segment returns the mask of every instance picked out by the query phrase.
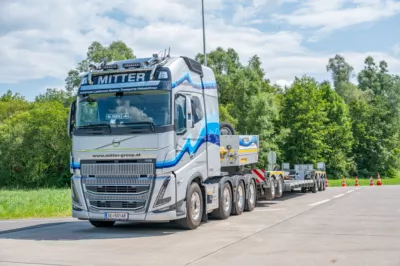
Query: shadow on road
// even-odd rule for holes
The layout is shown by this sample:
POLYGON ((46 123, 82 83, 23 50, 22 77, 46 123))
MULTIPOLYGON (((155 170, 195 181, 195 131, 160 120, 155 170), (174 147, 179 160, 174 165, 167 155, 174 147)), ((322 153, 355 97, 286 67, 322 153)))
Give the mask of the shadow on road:
POLYGON ((260 208, 261 207, 268 207, 271 205, 279 204, 281 202, 302 196, 304 196, 308 193, 302 193, 299 191, 295 191, 291 192, 286 192, 279 198, 275 198, 274 200, 270 201, 266 200, 262 198, 258 198, 257 202, 256 207, 260 208))
POLYGON ((113 227, 107 228, 96 228, 86 221, 80 221, 76 222, 52 223, 24 227, 0 232, 0 239, 8 239, 46 241, 62 240, 69 241, 99 239, 122 239, 131 238, 156 237, 169 235, 186 231, 177 229, 171 223, 142 224, 122 222, 116 223, 113 227))

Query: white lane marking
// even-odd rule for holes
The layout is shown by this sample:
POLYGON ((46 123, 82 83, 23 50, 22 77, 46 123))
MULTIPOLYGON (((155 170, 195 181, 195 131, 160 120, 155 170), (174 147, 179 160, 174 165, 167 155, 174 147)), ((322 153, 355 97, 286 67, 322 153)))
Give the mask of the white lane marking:
POLYGON ((341 194, 337 195, 333 197, 334 199, 344 196, 346 194, 341 194))
POLYGON ((347 193, 351 193, 355 191, 353 190, 349 190, 351 191, 347 191, 347 193))
POLYGON ((309 206, 314 206, 325 203, 330 201, 330 199, 325 199, 327 200, 323 200, 315 203, 309 204, 309 206))
POLYGON ((255 209, 254 211, 262 212, 271 211, 278 211, 287 210, 285 209, 280 209, 276 208, 278 209, 255 209))

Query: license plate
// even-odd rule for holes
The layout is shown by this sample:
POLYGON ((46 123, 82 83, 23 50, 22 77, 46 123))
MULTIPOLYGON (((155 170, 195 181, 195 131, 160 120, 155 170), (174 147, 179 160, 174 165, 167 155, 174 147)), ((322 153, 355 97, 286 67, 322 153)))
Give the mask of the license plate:
POLYGON ((129 213, 105 213, 104 216, 105 219, 114 220, 128 220, 129 215, 127 214, 129 213))

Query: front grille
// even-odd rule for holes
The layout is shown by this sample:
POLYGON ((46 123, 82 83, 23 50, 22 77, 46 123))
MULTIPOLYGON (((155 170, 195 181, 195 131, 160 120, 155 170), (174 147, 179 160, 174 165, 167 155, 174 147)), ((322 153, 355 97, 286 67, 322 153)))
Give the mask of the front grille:
POLYGON ((92 163, 81 163, 81 175, 91 177, 143 177, 154 176, 155 172, 154 163, 92 163))
POLYGON ((140 194, 145 193, 149 191, 149 185, 147 185, 142 186, 86 186, 86 190, 89 191, 97 193, 123 193, 140 194))
POLYGON ((91 206, 95 207, 96 208, 118 209, 139 209, 144 208, 145 204, 145 202, 143 201, 127 202, 129 201, 90 201, 91 206))

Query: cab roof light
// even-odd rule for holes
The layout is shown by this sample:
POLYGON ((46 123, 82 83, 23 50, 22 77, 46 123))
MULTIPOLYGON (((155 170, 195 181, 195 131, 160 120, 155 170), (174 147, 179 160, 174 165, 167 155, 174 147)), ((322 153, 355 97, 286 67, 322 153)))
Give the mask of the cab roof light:
POLYGON ((105 65, 101 68, 104 70, 111 69, 118 69, 118 65, 117 64, 114 64, 110 65, 105 65))
POLYGON ((141 63, 137 62, 139 63, 126 63, 122 65, 124 68, 139 68, 141 67, 141 63))

